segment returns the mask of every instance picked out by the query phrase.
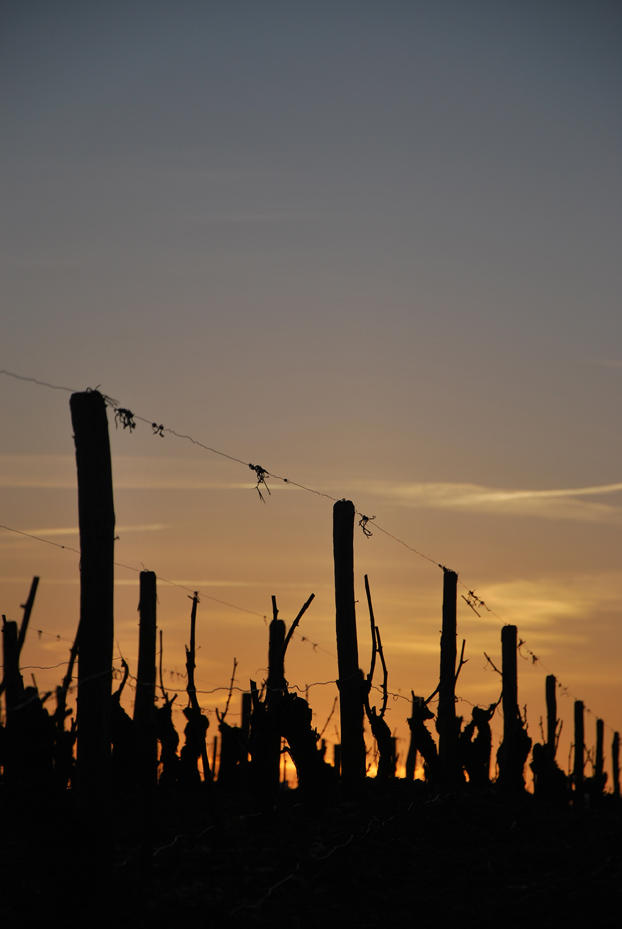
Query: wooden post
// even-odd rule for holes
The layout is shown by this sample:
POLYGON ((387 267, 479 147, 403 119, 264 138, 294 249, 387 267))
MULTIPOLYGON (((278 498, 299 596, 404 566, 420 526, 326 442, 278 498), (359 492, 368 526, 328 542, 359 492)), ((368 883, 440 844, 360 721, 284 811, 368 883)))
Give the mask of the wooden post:
POLYGON ((8 725, 14 709, 21 703, 24 688, 19 668, 18 633, 17 622, 7 621, 3 614, 2 636, 3 640, 3 689, 5 693, 6 721, 8 725))
POLYGON ((138 744, 139 778, 142 789, 151 790, 157 783, 157 739, 155 725, 156 647, 156 573, 144 570, 140 574, 140 589, 139 610, 140 616, 137 682, 133 716, 138 744))
POLYGON ((444 568, 443 589, 442 626, 440 652, 440 672, 439 695, 437 718, 437 728, 439 735, 439 758, 441 779, 445 787, 450 787, 457 782, 457 724, 455 710, 455 686, 457 647, 456 643, 457 627, 457 573, 444 568))
POLYGON ((574 708, 574 766, 573 779, 575 795, 575 802, 581 804, 583 800, 584 755, 584 705, 582 701, 575 701, 574 708))
POLYGON ((595 796, 599 796, 603 793, 605 784, 606 777, 604 771, 604 723, 602 719, 596 719, 597 738, 596 743, 596 753, 594 770, 595 782, 595 796))
POLYGON ((206 743, 206 731, 210 723, 203 715, 197 698, 194 674, 196 666, 196 628, 197 608, 199 600, 198 592, 195 591, 192 599, 190 641, 190 648, 186 650, 187 685, 186 689, 189 699, 191 714, 189 718, 191 733, 186 726, 186 743, 182 751, 181 757, 183 762, 188 758, 186 773, 190 774, 190 767, 194 765, 195 750, 199 749, 197 753, 201 759, 204 783, 211 782, 211 774, 209 766, 206 743), (187 744, 189 735, 193 745, 187 744))
POLYGON ((241 721, 242 737, 245 747, 244 762, 248 762, 248 747, 250 731, 250 727, 252 708, 252 696, 250 692, 242 692, 242 712, 241 721))
POLYGON ((504 741, 511 742, 515 733, 518 716, 517 687, 517 626, 507 625, 502 628, 502 665, 503 695, 502 700, 504 719, 504 741))
POLYGON ((342 762, 341 743, 335 743, 333 747, 333 766, 339 779, 341 776, 341 760, 342 762))
POLYGON ((105 399, 97 390, 71 395, 70 403, 76 451, 81 559, 80 564, 81 593, 80 599, 79 656, 77 713, 78 733, 77 767, 78 787, 83 801, 107 816, 104 810, 109 788, 111 753, 110 717, 113 641, 114 528, 115 524, 110 449, 105 399))
POLYGON ((613 781, 613 792, 615 797, 619 799, 620 795, 620 741, 619 732, 615 731, 612 744, 612 759, 613 781))
MULTIPOLYGON (((405 779, 412 782, 415 778, 415 774, 417 754, 417 746, 414 734, 411 729, 411 734, 405 769, 405 779)), ((414 717, 416 705, 415 702, 416 699, 413 691, 412 696, 412 704, 411 717, 414 717)))
POLYGON ((218 738, 216 735, 213 737, 212 756, 212 764, 211 768, 212 774, 212 779, 216 780, 217 749, 218 747, 218 738))
POLYGON ((355 791, 364 781, 366 772, 365 765, 366 752, 363 730, 363 716, 364 708, 362 688, 363 675, 359 668, 354 589, 354 567, 353 538, 355 509, 352 501, 343 500, 335 502, 333 510, 333 537, 335 584, 336 624, 340 702, 341 734, 341 760, 342 782, 347 791, 355 791))
POLYGON ((71 394, 70 405, 76 453, 80 542, 80 618, 78 634, 77 757, 76 775, 78 800, 81 808, 77 883, 85 899, 92 900, 93 896, 106 891, 111 879, 110 789, 111 773, 111 704, 114 625, 114 535, 115 521, 109 436, 105 399, 97 390, 71 394))
POLYGON ((281 760, 281 737, 276 717, 286 683, 284 673, 284 660, 285 624, 283 620, 278 619, 278 610, 275 596, 272 596, 273 616, 269 629, 268 677, 266 683, 267 688, 266 703, 268 712, 269 728, 266 734, 269 741, 269 747, 266 759, 266 770, 265 775, 269 782, 271 791, 278 790, 281 776, 280 766, 281 760))
POLYGON ((19 725, 19 707, 23 699, 24 690, 23 683, 19 669, 18 632, 17 622, 7 621, 3 614, 2 638, 3 642, 3 687, 5 695, 5 707, 6 711, 5 724, 4 774, 7 787, 11 792, 19 788, 22 775, 20 764, 19 725))
POLYGON ((531 747, 531 740, 526 732, 519 712, 517 693, 517 626, 507 625, 502 628, 502 671, 503 689, 502 700, 504 720, 503 741, 497 753, 497 758, 499 765, 499 784, 502 788, 512 791, 524 791, 524 766, 531 747))
POLYGON ((547 750, 551 759, 555 759, 556 749, 557 715, 556 696, 556 679, 554 675, 548 675, 546 678, 546 694, 547 716, 547 750))

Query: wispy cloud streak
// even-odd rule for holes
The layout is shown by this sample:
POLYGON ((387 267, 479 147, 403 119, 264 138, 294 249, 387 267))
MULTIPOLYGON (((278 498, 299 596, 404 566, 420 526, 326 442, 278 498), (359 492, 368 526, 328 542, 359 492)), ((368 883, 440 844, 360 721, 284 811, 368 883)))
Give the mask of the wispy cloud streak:
POLYGON ((570 519, 597 522, 622 521, 622 508, 617 504, 587 501, 581 498, 600 496, 614 496, 622 492, 622 483, 571 488, 537 489, 512 489, 494 488, 468 483, 418 483, 373 481, 375 482, 357 482, 356 489, 384 499, 398 505, 411 507, 432 508, 464 512, 509 516, 535 516, 552 519, 570 519))

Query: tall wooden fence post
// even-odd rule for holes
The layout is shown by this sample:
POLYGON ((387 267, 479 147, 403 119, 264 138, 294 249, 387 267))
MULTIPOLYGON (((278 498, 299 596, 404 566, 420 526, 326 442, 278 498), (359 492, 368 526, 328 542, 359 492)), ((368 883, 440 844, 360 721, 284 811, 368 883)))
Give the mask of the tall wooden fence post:
MULTIPOLYGON (((417 745, 414 732, 411 729, 411 733, 405 768, 405 777, 406 781, 412 781, 415 779, 415 775, 417 755, 417 745)), ((416 706, 416 699, 414 693, 412 695, 412 705, 411 716, 414 718, 416 706)))
POLYGON ((606 775, 604 771, 604 723, 602 719, 596 719, 596 753, 594 770, 595 790, 595 796, 601 796, 604 790, 606 779, 606 775))
POLYGON ((583 801, 584 756, 584 705, 582 701, 575 701, 574 708, 574 765, 573 778, 575 802, 577 805, 581 805, 583 801))
POLYGON ((252 697, 250 692, 242 692, 242 699, 241 722, 242 738, 244 746, 243 760, 244 764, 248 763, 248 746, 250 731, 250 727, 252 708, 252 697))
POLYGON ((504 720, 503 733, 503 741, 497 753, 499 768, 499 785, 504 789, 512 791, 522 791, 525 785, 524 776, 524 766, 531 747, 531 740, 527 734, 519 711, 517 691, 517 626, 507 625, 501 629, 502 649, 502 677, 503 683, 502 700, 504 720))
POLYGON ((113 642, 114 529, 115 525, 110 448, 105 400, 98 391, 72 394, 70 403, 76 451, 81 559, 80 566, 81 575, 77 720, 78 728, 77 771, 79 792, 88 805, 95 804, 100 808, 109 788, 111 749, 110 718, 113 642))
POLYGON ((267 764, 266 776, 269 782, 271 793, 277 793, 280 781, 281 745, 281 737, 278 721, 278 708, 283 696, 283 692, 286 685, 284 674, 284 660, 285 624, 283 620, 278 619, 278 610, 275 596, 272 596, 273 616, 269 629, 269 644, 267 689, 266 700, 269 724, 267 735, 269 747, 266 760, 267 764))
POLYGON ((83 815, 80 857, 78 863, 84 879, 78 882, 84 893, 90 895, 96 887, 102 890, 108 883, 111 866, 110 832, 111 718, 112 665, 114 632, 113 619, 114 587, 114 530, 115 524, 110 447, 105 399, 97 390, 71 394, 70 405, 76 452, 80 543, 80 620, 78 636, 77 757, 77 778, 78 796, 83 815))
POLYGON ((5 733, 6 742, 4 754, 4 772, 7 788, 11 791, 19 787, 22 777, 19 738, 19 707, 23 700, 24 689, 19 667, 18 628, 16 621, 7 621, 3 614, 2 638, 3 644, 3 688, 5 696, 5 733))
POLYGON ((550 759, 554 760, 556 753, 557 712, 556 695, 556 679, 554 675, 547 675, 546 680, 547 729, 547 748, 550 759))
POLYGON ((138 758, 138 776, 141 788, 144 792, 149 792, 156 786, 157 772, 157 741, 155 724, 156 648, 156 604, 157 600, 156 573, 143 570, 140 574, 139 625, 139 647, 137 681, 133 716, 137 740, 138 758))
POLYGON ((613 792, 615 797, 619 799, 620 795, 620 741, 619 732, 615 731, 612 743, 612 758, 613 780, 613 792))
POLYGON ((362 688, 363 676, 359 668, 354 589, 354 565, 353 542, 355 508, 352 502, 344 499, 335 503, 333 510, 333 540, 335 583, 336 625, 340 703, 341 735, 341 762, 342 782, 346 791, 354 791, 365 781, 365 762, 366 754, 363 730, 363 716, 364 708, 362 688))
POLYGON ((443 785, 448 788, 456 784, 458 777, 457 754, 457 725, 455 709, 455 686, 457 647, 456 643, 457 627, 457 573, 444 568, 441 645, 440 650, 440 672, 439 695, 437 718, 437 728, 439 736, 439 756, 440 772, 443 785))

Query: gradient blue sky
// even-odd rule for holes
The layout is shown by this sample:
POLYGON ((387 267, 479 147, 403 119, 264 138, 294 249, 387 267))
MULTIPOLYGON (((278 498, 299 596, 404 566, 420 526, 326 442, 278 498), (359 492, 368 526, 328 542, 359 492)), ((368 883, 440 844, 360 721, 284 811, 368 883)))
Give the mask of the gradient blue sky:
MULTIPOLYGON (((392 533, 462 573, 503 618, 514 621, 547 666, 615 728, 622 728, 620 525, 621 440, 620 175, 622 11, 614 2, 135 2, 5 2, 0 12, 2 309, 0 367, 77 389, 98 385, 125 406, 249 462, 353 501, 392 533)), ((293 616, 312 589, 319 596, 305 619, 312 639, 332 651, 330 502, 282 488, 263 507, 250 487, 248 470, 143 428, 113 436, 120 561, 148 567, 262 614, 274 592, 293 616)), ((2 523, 26 530, 76 530, 76 510, 68 395, 2 379, 2 523)), ((436 642, 441 581, 432 568, 376 532, 371 540, 357 537, 358 583, 368 569, 391 668, 403 692, 433 690, 437 671, 436 642)), ((17 617, 29 576, 42 573, 41 603, 52 631, 76 628, 76 565, 69 555, 3 534, 2 610, 17 617)), ((248 650, 245 679, 265 660, 265 631, 212 604, 205 681, 225 684, 235 648, 248 650)), ((478 621, 465 605, 464 630, 473 659, 461 673, 465 696, 485 702, 496 685, 476 655, 498 649, 499 622, 478 621)), ((137 580, 119 576, 118 628, 132 650, 137 580)), ((185 595, 171 589, 163 598, 162 623, 183 654, 185 595)), ((299 683, 335 677, 332 658, 316 651, 317 668, 302 647, 291 659, 299 683)), ((525 692, 540 700, 545 675, 539 668, 525 692)))

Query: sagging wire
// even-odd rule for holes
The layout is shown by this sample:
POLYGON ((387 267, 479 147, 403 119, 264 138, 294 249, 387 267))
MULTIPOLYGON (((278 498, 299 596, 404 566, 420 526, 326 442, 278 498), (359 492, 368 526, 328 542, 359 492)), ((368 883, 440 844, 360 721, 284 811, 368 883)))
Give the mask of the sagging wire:
MULTIPOLYGON (((124 429, 128 427, 131 433, 139 420, 151 426, 153 433, 164 438, 166 433, 186 440, 208 451, 246 466, 243 460, 200 442, 189 435, 178 433, 174 430, 135 414, 127 408, 121 407, 118 401, 102 393, 105 403, 114 409, 116 423, 120 420, 124 429)), ((249 468, 254 471, 257 477, 257 483, 255 487, 262 502, 267 503, 260 489, 262 484, 270 496, 272 494, 265 480, 270 477, 311 493, 321 496, 336 502, 337 498, 316 489, 305 486, 289 479, 275 474, 258 465, 248 464, 249 468)), ((504 620, 458 578, 460 584, 468 593, 461 596, 477 616, 481 618, 478 608, 484 609, 505 625, 504 620)), ((61 385, 54 385, 38 379, 17 374, 6 369, 0 369, 0 374, 48 388, 74 393, 74 389, 61 385)), ((445 571, 449 569, 375 523, 376 528, 410 551, 445 571)), ((368 539, 372 534, 367 525, 374 517, 369 517, 355 509, 355 513, 360 517, 359 526, 368 539)), ((544 670, 549 670, 533 652, 528 648, 523 640, 521 644, 529 654, 533 664, 539 663, 544 670)), ((78 553, 77 550, 22 532, 23 535, 78 553)), ((237 609, 243 609, 215 598, 207 598, 237 609)), ((159 577, 162 581, 188 590, 183 586, 159 577)), ((95 388, 87 388, 87 392, 99 391, 99 385, 95 388)), ((560 685, 561 692, 567 695, 571 693, 560 685)), ((118 565, 133 570, 139 570, 129 565, 118 565)), ((20 532, 5 526, 0 526, 10 531, 20 532)))

